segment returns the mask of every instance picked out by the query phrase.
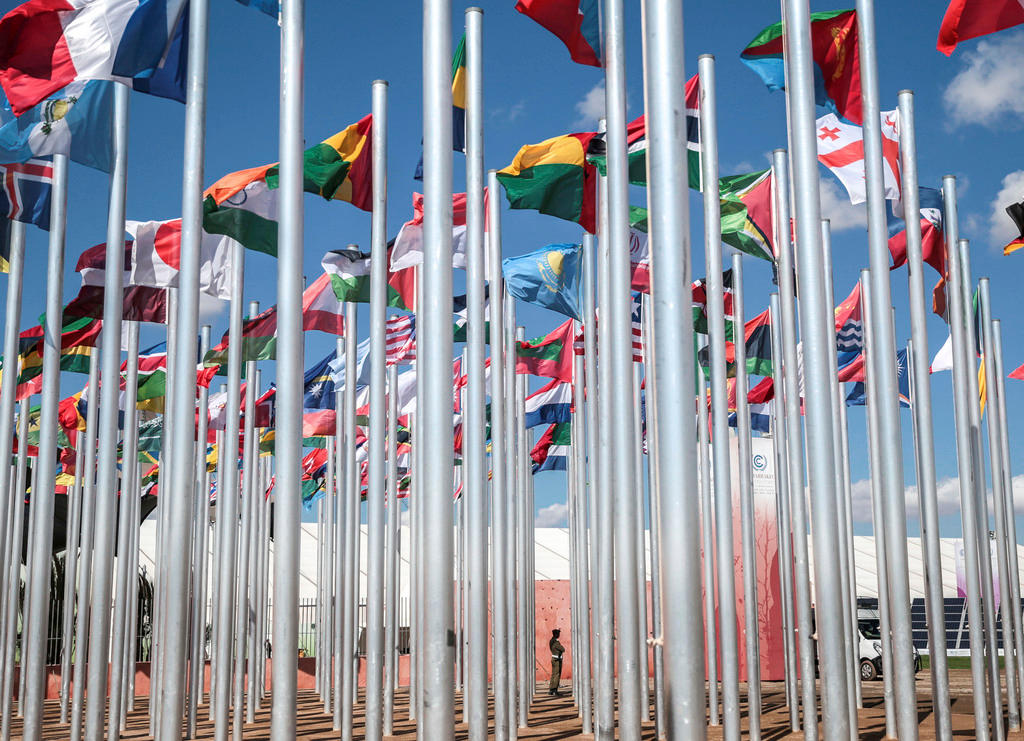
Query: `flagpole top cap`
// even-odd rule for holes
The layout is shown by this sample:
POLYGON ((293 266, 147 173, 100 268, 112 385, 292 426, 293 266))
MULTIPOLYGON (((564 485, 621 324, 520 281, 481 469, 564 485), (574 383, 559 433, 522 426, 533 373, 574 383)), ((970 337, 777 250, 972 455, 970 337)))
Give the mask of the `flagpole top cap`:
POLYGON ((773 154, 779 154, 783 155, 788 151, 784 148, 779 148, 773 149, 773 154))
POLYGON ((899 91, 898 92, 898 96, 902 96, 906 95, 913 96, 913 90, 909 89, 903 89, 899 91))
POLYGON ((467 15, 471 13, 478 13, 483 14, 483 9, 478 6, 471 6, 466 8, 465 12, 467 15))
POLYGON ((377 80, 373 80, 372 85, 373 86, 381 85, 386 87, 389 86, 389 82, 387 80, 379 79, 375 79, 377 80))
POLYGON ((707 59, 712 60, 712 62, 715 58, 714 54, 706 53, 698 56, 698 60, 707 59))

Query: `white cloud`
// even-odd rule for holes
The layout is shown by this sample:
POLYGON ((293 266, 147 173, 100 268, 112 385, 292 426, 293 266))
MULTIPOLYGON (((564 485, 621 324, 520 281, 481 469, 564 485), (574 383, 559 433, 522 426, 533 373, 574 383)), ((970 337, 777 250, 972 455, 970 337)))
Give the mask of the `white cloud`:
POLYGON ((1003 178, 1001 189, 990 205, 989 222, 989 233, 992 249, 1001 252, 1001 248, 1018 234, 1015 224, 1007 214, 1005 210, 1008 205, 1020 201, 1024 195, 1024 170, 1018 170, 1008 174, 1003 178))
MULTIPOLYGON (((960 486, 958 477, 947 477, 936 482, 936 495, 938 516, 957 515, 960 511, 960 486)), ((871 513, 871 495, 870 480, 865 479, 851 483, 854 519, 859 522, 870 522, 872 518, 871 513)), ((909 517, 915 518, 919 517, 918 494, 917 485, 905 487, 906 512, 909 517)), ((1014 477, 1012 481, 1014 492, 1019 491, 1024 495, 1024 473, 1014 477)), ((1024 514, 1024 496, 1019 497, 1014 494, 1014 514, 1024 514)), ((989 513, 992 514, 992 493, 990 489, 987 494, 989 513)))
POLYGON ((594 130, 599 119, 605 116, 605 93, 604 82, 600 81, 574 106, 579 117, 572 124, 573 128, 594 130))
POLYGON ((1020 69, 1024 69, 1024 32, 987 38, 977 44, 976 49, 964 55, 964 67, 951 81, 943 94, 952 125, 977 124, 992 127, 1009 119, 1024 120, 1024 97, 1019 94, 1020 69))
POLYGON ((844 188, 834 180, 822 178, 820 182, 820 197, 822 218, 830 220, 830 228, 833 233, 854 228, 866 228, 866 208, 864 204, 852 205, 844 188))
POLYGON ((535 526, 544 528, 553 527, 566 527, 568 509, 566 504, 562 503, 556 503, 540 509, 537 513, 535 519, 535 526))
POLYGON ((216 298, 200 291, 199 296, 199 320, 200 324, 207 324, 212 322, 212 320, 220 316, 228 305, 228 302, 216 298))
POLYGON ((411 526, 411 511, 407 508, 400 511, 400 526, 407 527, 411 526))
POLYGON ((509 106, 500 105, 492 109, 489 115, 490 119, 495 120, 501 120, 507 123, 512 123, 521 118, 525 111, 526 103, 526 99, 520 99, 519 101, 509 106))

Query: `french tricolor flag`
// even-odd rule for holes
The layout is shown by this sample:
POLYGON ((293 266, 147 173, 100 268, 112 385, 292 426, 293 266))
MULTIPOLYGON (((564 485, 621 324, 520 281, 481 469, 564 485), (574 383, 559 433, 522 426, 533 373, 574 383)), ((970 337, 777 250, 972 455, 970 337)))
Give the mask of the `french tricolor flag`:
POLYGON ((152 73, 161 67, 188 0, 29 0, 0 18, 0 82, 15 115, 20 115, 50 95, 76 80, 104 79, 109 80, 128 80, 152 73))

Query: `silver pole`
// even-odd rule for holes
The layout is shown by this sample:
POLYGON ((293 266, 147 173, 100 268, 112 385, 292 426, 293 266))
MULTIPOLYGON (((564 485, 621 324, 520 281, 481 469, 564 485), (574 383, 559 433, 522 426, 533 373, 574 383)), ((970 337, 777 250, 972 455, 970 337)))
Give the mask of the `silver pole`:
MULTIPOLYGON (((108 251, 106 255, 101 362, 101 377, 109 380, 95 397, 99 403, 98 481, 96 491, 95 529, 86 692, 94 700, 86 705, 85 737, 90 741, 97 741, 104 736, 105 697, 108 683, 109 632, 114 531, 115 527, 118 484, 117 458, 119 398, 119 384, 108 382, 119 378, 123 303, 122 288, 124 251, 113 247, 123 245, 127 166, 129 88, 119 83, 115 87, 114 112, 114 140, 115 163, 111 178, 107 236, 108 251)), ((178 724, 181 715, 179 705, 178 724)))
POLYGON ((653 375, 659 385, 653 398, 659 439, 673 441, 671 448, 659 445, 652 459, 658 482, 673 482, 672 491, 662 490, 659 515, 661 532, 673 534, 663 540, 661 551, 661 601, 666 607, 661 638, 665 663, 665 734, 672 739, 701 739, 706 738, 704 664, 701 610, 700 538, 692 524, 698 521, 698 503, 691 493, 697 490, 696 436, 691 414, 694 384, 692 323, 685 319, 690 301, 689 222, 686 170, 686 146, 684 104, 680 94, 685 82, 682 3, 678 0, 645 0, 644 52, 648 67, 645 81, 648 145, 649 189, 654 357, 653 375), (682 249, 657 249, 657 245, 681 245, 682 249))
POLYGON ((398 612, 400 601, 397 591, 397 578, 400 555, 399 545, 400 527, 398 492, 397 436, 397 365, 387 367, 388 380, 387 413, 387 531, 385 558, 385 573, 386 577, 385 592, 386 603, 385 608, 383 728, 384 735, 393 735, 394 695, 398 667, 396 659, 397 641, 400 625, 398 612))
POLYGON ((127 355, 125 385, 126 404, 122 461, 121 493, 118 500, 117 557, 117 580, 114 593, 115 598, 111 652, 111 670, 109 695, 108 736, 116 741, 120 736, 120 713, 123 700, 122 684, 124 652, 120 649, 125 641, 129 570, 130 529, 138 525, 132 522, 133 497, 128 485, 134 481, 134 473, 138 463, 137 447, 138 427, 135 423, 138 381, 138 363, 139 323, 130 320, 127 324, 127 355))
POLYGON ((772 339, 773 379, 775 391, 775 401, 773 407, 772 430, 776 470, 776 513, 779 548, 779 566, 782 601, 783 640, 785 660, 786 699, 789 711, 790 729, 795 733, 800 731, 799 700, 797 681, 797 665, 794 618, 793 547, 790 512, 790 480, 788 450, 789 442, 786 437, 786 415, 783 367, 781 309, 778 293, 773 293, 770 297, 772 339))
POLYGON ((509 734, 513 741, 517 738, 517 719, 518 643, 516 599, 517 579, 516 536, 518 519, 516 505, 519 496, 518 481, 520 474, 518 468, 519 457, 516 394, 517 385, 516 362, 516 319, 514 298, 507 291, 504 296, 505 302, 505 362, 503 370, 507 392, 504 398, 506 431, 505 438, 508 453, 505 459, 506 490, 509 495, 506 500, 506 518, 507 528, 506 547, 501 556, 506 560, 508 572, 506 626, 509 682, 507 696, 502 700, 508 704, 509 734))
MULTIPOLYGON (((937 737, 946 738, 952 733, 952 727, 944 625, 936 618, 944 613, 943 603, 937 496, 936 491, 934 438, 928 352, 927 313, 924 285, 920 219, 906 218, 909 303, 913 352, 911 368, 913 373, 914 393, 912 412, 916 421, 918 466, 918 489, 921 506, 920 520, 927 574, 932 575, 926 581, 926 599, 928 614, 936 617, 928 622, 932 695, 937 737)), ((900 148, 904 213, 914 215, 920 212, 913 92, 907 90, 899 92, 900 148)))
MULTIPOLYGON (((869 449, 872 515, 877 570, 879 621, 882 664, 884 708, 887 738, 897 738, 895 705, 893 697, 895 680, 893 667, 890 622, 890 594, 888 582, 886 524, 882 498, 877 387, 876 377, 872 372, 865 372, 865 380, 868 445, 869 449)), ((871 318, 872 306, 868 301, 871 291, 870 270, 861 270, 864 336, 864 351, 869 359, 874 349, 874 334, 871 330, 872 324, 867 320, 871 318)))
POLYGON ((278 265, 277 418, 275 450, 277 478, 274 532, 275 538, 271 741, 287 741, 295 737, 296 715, 298 628, 298 583, 301 507, 301 494, 303 335, 301 327, 303 235, 303 73, 305 0, 284 0, 281 9, 281 69, 279 239, 278 265))
POLYGON ((658 435, 656 401, 657 386, 654 371, 653 323, 651 318, 652 304, 649 297, 645 297, 643 307, 643 346, 645 375, 648 380, 646 400, 648 454, 647 481, 649 492, 649 507, 651 558, 651 594, 654 679, 654 718, 656 738, 665 738, 664 660, 663 647, 658 640, 663 634, 663 616, 661 600, 661 586, 662 574, 660 557, 661 549, 660 515, 661 503, 661 485, 654 463, 658 455, 659 439, 658 435))
MULTIPOLYGON (((529 581, 529 556, 528 549, 534 546, 527 536, 528 523, 531 517, 527 493, 530 470, 526 465, 530 451, 527 441, 524 416, 527 375, 517 373, 515 377, 516 459, 517 464, 516 495, 515 501, 517 526, 515 533, 515 557, 517 577, 517 584, 518 644, 518 728, 523 729, 528 726, 529 707, 532 693, 532 682, 529 676, 533 668, 528 647, 528 627, 534 624, 530 617, 528 591, 529 581)), ((525 341, 525 329, 520 325, 515 332, 518 341, 525 341)))
POLYGON ((736 399, 738 450, 738 465, 741 526, 741 544, 743 555, 743 578, 747 688, 748 720, 750 739, 757 741, 761 735, 761 704, 760 659, 756 555, 755 548, 753 486, 751 464, 751 423, 747 397, 748 385, 746 366, 745 344, 740 337, 744 323, 743 279, 742 260, 740 254, 732 254, 733 283, 733 311, 735 327, 736 399))
MULTIPOLYGON (((735 605, 736 599, 733 533, 733 513, 730 464, 724 314, 719 308, 723 305, 722 268, 719 197, 715 187, 707 186, 704 193, 705 249, 709 312, 711 415, 713 450, 715 531, 721 644, 722 700, 725 739, 738 739, 740 731, 738 642, 735 605)), ((702 178, 704 183, 718 183, 717 131, 714 56, 702 54, 698 59, 701 88, 700 121, 702 178)))
MULTIPOLYGON (((243 414, 244 425, 242 459, 241 512, 237 558, 237 577, 235 589, 234 635, 235 633, 232 737, 237 741, 241 736, 245 705, 246 661, 248 642, 249 571, 253 502, 252 491, 253 469, 255 400, 259 394, 256 360, 246 360, 246 391, 243 414)), ((259 312, 259 302, 249 301, 249 317, 256 317, 259 312)), ((252 722, 247 714, 246 722, 252 722)))
POLYGON ((588 639, 592 659, 587 672, 592 678, 592 692, 585 700, 592 712, 592 732, 599 726, 597 704, 603 688, 611 679, 611 675, 602 676, 598 670, 598 661, 603 666, 598 642, 601 635, 601 618, 599 594, 599 560, 597 551, 599 540, 598 423, 598 388, 595 291, 595 237, 585 232, 583 239, 583 263, 582 267, 584 314, 584 365, 583 380, 587 391, 583 404, 586 441, 586 471, 590 549, 589 577, 590 589, 589 604, 590 618, 588 639), (599 656, 593 658, 595 651, 599 656))
POLYGON ((647 640, 650 634, 647 605, 647 583, 645 510, 649 507, 650 492, 645 488, 643 472, 643 422, 640 415, 641 389, 641 368, 639 363, 632 362, 632 388, 635 412, 633 422, 634 426, 632 443, 630 452, 634 455, 634 503, 636 524, 635 555, 637 582, 638 629, 640 710, 642 723, 651 721, 650 703, 649 652, 647 640))
MULTIPOLYGON (((19 716, 24 717, 25 693, 25 688, 26 678, 24 673, 20 677, 18 697, 19 697, 19 703, 18 712, 19 716)), ((30 473, 30 489, 36 492, 38 481, 38 455, 30 473)), ((28 507, 28 527, 30 534, 34 529, 34 521, 35 514, 30 506, 30 502, 26 502, 26 507, 28 507)), ((31 561, 25 564, 26 583, 31 582, 31 571, 33 567, 31 561)), ((25 604, 25 600, 23 596, 22 601, 22 626, 24 631, 25 604)), ((25 636, 23 631, 23 641, 22 645, 24 648, 25 642, 25 636)))
MULTIPOLYGON (((996 377, 996 396, 993 400, 993 413, 998 414, 998 423, 1000 427, 1001 466, 1004 483, 1004 506, 1006 510, 1007 534, 1008 543, 1012 549, 1012 555, 1008 555, 1012 604, 1015 606, 1020 604, 1020 587, 1013 486, 1007 422, 1005 387, 1005 373, 1003 368, 1001 322, 997 318, 993 323, 993 360, 996 377)), ((1018 686, 1024 689, 1024 635, 1021 624, 1022 618, 1021 611, 1014 609, 1013 633, 1014 645, 1017 655, 1018 686)), ((1024 690, 1022 692, 1022 705, 1024 705, 1024 690)))
MULTIPOLYGON (((491 389, 491 438, 492 444, 491 465, 492 469, 491 494, 492 581, 491 585, 492 647, 493 654, 491 667, 494 699, 495 737, 498 741, 508 741, 510 722, 506 700, 509 690, 507 616, 508 612, 507 589, 509 581, 508 566, 505 557, 507 538, 507 491, 505 477, 506 443, 505 436, 505 385, 503 356, 504 340, 504 287, 501 269, 501 212, 499 199, 493 196, 488 202, 490 261, 490 302, 494 308, 490 312, 489 325, 492 366, 490 375, 491 389)), ((496 195, 500 189, 494 170, 488 172, 488 191, 496 195)))
POLYGON ((218 543, 218 594, 215 620, 217 640, 214 656, 217 669, 211 690, 211 704, 215 704, 215 741, 227 741, 230 728, 229 714, 231 699, 234 635, 235 585, 237 575, 237 559, 239 524, 239 493, 240 483, 237 468, 240 419, 240 390, 241 386, 244 266, 244 248, 236 241, 232 246, 232 280, 233 294, 230 302, 225 427, 219 449, 219 458, 222 474, 218 479, 217 513, 218 543))
MULTIPOLYGON (((14 664, 13 658, 16 646, 19 587, 23 548, 26 470, 27 464, 27 444, 30 398, 26 398, 21 402, 18 423, 18 433, 19 447, 16 471, 15 494, 10 554, 12 559, 5 564, 8 571, 6 602, 8 611, 3 640, 5 665, 10 669, 14 664)), ((12 697, 13 671, 9 670, 3 674, 2 699, 2 720, 0 720, 0 740, 9 741, 12 712, 12 697)), ((16 368, 17 364, 12 364, 12 371, 16 368)))
POLYGON ((608 303, 603 304, 602 324, 608 328, 608 341, 604 346, 612 382, 606 388, 609 398, 609 445, 620 454, 610 462, 608 486, 614 505, 614 546, 621 568, 617 569, 615 581, 615 610, 618 626, 617 640, 618 724, 620 738, 629 741, 640 737, 641 711, 639 660, 640 656, 636 572, 636 514, 634 502, 635 463, 631 450, 634 410, 628 380, 631 374, 632 358, 630 323, 630 268, 628 244, 628 181, 626 143, 626 101, 624 16, 622 0, 605 0, 603 18, 605 37, 604 59, 607 130, 607 200, 608 230, 602 233, 608 254, 608 303))
MULTIPOLYGON (((583 734, 593 734, 593 721, 592 714, 593 700, 591 666, 591 645, 590 622, 591 609, 588 585, 590 581, 590 566, 587 521, 587 492, 588 488, 587 461, 587 439, 585 431, 585 409, 586 405, 585 362, 584 356, 577 355, 574 359, 574 394, 575 406, 573 436, 576 496, 577 557, 579 562, 575 573, 578 583, 578 601, 580 617, 577 623, 579 659, 573 661, 573 673, 580 672, 578 703, 581 711, 583 734)), ((584 261, 592 255, 592 243, 586 249, 584 261)), ((592 241, 591 235, 585 235, 584 239, 592 241)))
POLYGON ((386 484, 385 437, 386 414, 385 401, 385 333, 387 290, 387 103, 388 82, 377 80, 372 83, 373 141, 373 205, 371 231, 370 380, 370 409, 368 451, 367 526, 368 536, 367 575, 367 616, 365 729, 366 739, 381 740, 383 733, 384 608, 385 508, 386 484))
MULTIPOLYGON (((1019 700, 1014 652, 1011 640, 1013 621, 1012 613, 1019 610, 1010 601, 1011 592, 1009 571, 1006 514, 1003 509, 1004 493, 999 459, 1001 447, 999 424, 994 407, 989 405, 988 430, 997 554, 997 575, 1001 593, 1000 607, 1002 619, 1006 692, 1008 708, 1008 726, 1010 731, 1020 730, 1019 700)), ((993 347, 990 286, 988 278, 980 278, 979 286, 982 333, 985 362, 985 373, 986 389, 994 390, 990 398, 998 396, 994 365, 992 361, 993 347)), ((997 664, 997 654, 991 659, 997 664)))
MULTIPOLYGON (((344 409, 344 387, 336 383, 335 402, 336 415, 335 436, 335 447, 331 454, 335 457, 337 512, 337 526, 335 532, 334 606, 333 660, 333 707, 332 724, 333 730, 340 730, 342 722, 342 689, 345 663, 342 659, 344 617, 347 606, 344 600, 348 558, 347 547, 350 519, 348 513, 348 494, 345 464, 346 431, 344 409)), ((340 360, 344 355, 345 340, 339 337, 336 341, 336 357, 340 360)), ((346 332, 350 325, 355 332, 355 326, 347 324, 351 317, 347 304, 345 308, 346 332)))
POLYGON ((315 615, 314 619, 316 632, 314 636, 315 649, 314 668, 314 682, 316 691, 322 700, 325 694, 324 685, 324 649, 323 640, 324 628, 323 624, 325 599, 324 594, 324 563, 325 557, 324 500, 320 499, 316 504, 317 521, 317 536, 316 540, 317 548, 315 615))
MULTIPOLYGON (((816 673, 811 608, 808 544, 807 499, 805 492, 804 459, 797 353, 795 297, 793 251, 790 235, 790 184, 786 150, 774 150, 772 171, 776 189, 776 215, 777 233, 783 236, 783 241, 777 246, 778 262, 783 379, 786 423, 784 433, 788 455, 789 503, 792 516, 796 607, 796 626, 800 663, 801 692, 804 711, 804 741, 817 741, 817 704, 814 679, 816 673)), ((834 327, 830 321, 829 328, 834 344, 834 327)), ((820 228, 815 221, 815 233, 820 228)))
MULTIPOLYGON (((485 417, 486 382, 484 374, 485 336, 484 285, 486 265, 484 227, 485 223, 483 113, 483 9, 473 7, 466 9, 466 132, 467 264, 466 268, 467 320, 466 366, 467 382, 464 413, 464 495, 468 544, 467 554, 468 626, 467 686, 464 691, 464 701, 470 741, 485 741, 488 731, 488 667, 487 654, 488 628, 488 504, 485 417)), ((500 265, 500 244, 492 254, 492 265, 500 265)), ((492 239, 496 238, 496 223, 491 220, 492 239)), ((499 199, 494 197, 495 211, 500 211, 499 199)), ((495 366, 491 375, 500 377, 495 366)), ((498 194, 497 186, 490 193, 498 194)))
POLYGON ((969 397, 967 378, 970 374, 966 333, 966 325, 970 320, 961 289, 962 275, 960 265, 960 255, 957 245, 959 236, 955 176, 943 176, 944 227, 948 265, 948 285, 950 328, 954 356, 953 383, 964 554, 966 571, 968 625, 972 659, 971 666, 976 737, 982 741, 989 739, 988 708, 985 680, 983 618, 981 604, 980 572, 977 533, 977 516, 975 499, 972 491, 973 459, 968 405, 978 403, 969 397))
MULTIPOLYGON (((32 511, 40 513, 31 532, 30 563, 48 564, 52 543, 57 420, 59 389, 64 251, 66 230, 67 174, 67 155, 54 155, 52 184, 46 300, 46 320, 43 356, 43 388, 41 396, 40 437, 37 466, 43 468, 42 491, 32 491, 32 511)), ((25 676, 26 686, 23 734, 30 741, 38 741, 42 732, 43 700, 45 696, 45 629, 49 598, 49 568, 33 569, 25 590, 26 615, 21 666, 25 676)), ((108 278, 114 268, 108 266, 108 278)))
MULTIPOLYGON (((834 351, 835 336, 832 308, 826 301, 823 273, 815 123, 814 90, 809 9, 805 0, 795 0, 786 5, 785 23, 790 63, 788 84, 793 150, 797 256, 799 267, 800 319, 806 383, 806 416, 808 475, 812 503, 815 566, 816 618, 825 733, 828 738, 844 738, 849 735, 851 722, 846 705, 846 678, 844 674, 842 622, 843 597, 839 573, 839 556, 833 536, 837 521, 837 508, 834 490, 834 464, 831 435, 831 414, 827 354, 834 351)), ((813 676, 813 665, 803 675, 807 682, 813 676)), ((803 499, 802 487, 795 492, 803 499)))
POLYGON ((95 524, 96 448, 99 401, 99 368, 100 352, 95 347, 90 356, 88 388, 89 394, 86 416, 86 424, 84 448, 84 479, 78 566, 78 598, 75 625, 74 641, 77 648, 73 671, 70 739, 77 741, 81 733, 85 691, 85 671, 87 656, 87 639, 89 624, 89 608, 90 604, 89 581, 92 570, 93 538, 95 524))
POLYGON ((713 726, 720 725, 718 670, 718 636, 716 599, 714 524, 712 494, 707 381, 703 372, 697 371, 697 386, 698 390, 697 415, 699 454, 700 515, 702 526, 702 565, 704 585, 703 605, 706 640, 709 722, 713 726))
MULTIPOLYGON (((872 364, 878 379, 880 425, 879 436, 882 470, 883 499, 886 514, 887 562, 892 600, 890 604, 895 676, 897 721, 900 739, 917 739, 918 728, 913 659, 913 646, 910 613, 911 603, 909 580, 900 415, 895 352, 895 332, 890 309, 891 303, 888 238, 883 177, 883 164, 874 11, 874 0, 858 0, 856 4, 860 56, 863 115, 863 133, 868 215, 868 236, 876 342, 876 352, 872 364)), ((912 212, 911 220, 917 219, 917 212, 912 212)))
MULTIPOLYGON (((81 527, 82 487, 84 463, 84 449, 80 443, 76 448, 75 473, 75 481, 69 500, 69 515, 66 540, 64 570, 65 575, 64 610, 62 625, 63 645, 62 643, 60 700, 61 704, 61 724, 68 723, 68 706, 70 695, 72 641, 76 595, 76 583, 78 544, 81 527)), ((8 525, 13 514, 14 505, 8 502, 6 520, 8 525)), ((6 574, 2 574, 0 583, 6 595, 6 574)), ((5 555, 4 563, 8 563, 5 540, 4 550, 0 551, 5 555)), ((5 527, 5 537, 10 539, 10 527, 5 527)), ((9 482, 9 493, 13 491, 13 477, 9 482)), ((0 672, 6 670, 0 667, 0 672)), ((11 420, 13 425, 13 412, 11 420)))
MULTIPOLYGON (((451 314, 452 197, 451 36, 451 0, 423 0, 424 211, 424 260, 421 272, 423 284, 431 289, 422 296, 419 320, 422 332, 418 355, 423 392, 418 402, 423 428, 431 432, 422 441, 424 467, 421 492, 424 499, 423 531, 433 533, 450 532, 452 521, 451 485, 453 480, 451 405, 451 367, 452 345, 451 314)), ((431 567, 424 572, 425 602, 423 673, 424 714, 423 727, 428 738, 450 737, 454 728, 454 697, 452 691, 454 648, 448 641, 453 624, 453 558, 451 538, 441 538, 431 550, 431 567)))
MULTIPOLYGON (((137 649, 139 566, 139 526, 132 528, 131 569, 132 578, 130 582, 130 627, 128 645, 128 659, 126 665, 126 702, 122 707, 121 727, 123 731, 126 724, 126 715, 128 710, 134 710, 137 649)), ((141 477, 136 469, 136 477, 133 486, 133 522, 138 523, 141 505, 141 477)))
POLYGON ((344 570, 342 600, 342 631, 337 660, 341 663, 340 697, 334 698, 340 709, 341 733, 342 739, 351 739, 352 735, 354 695, 357 679, 354 675, 353 657, 356 652, 355 642, 356 604, 358 597, 357 573, 352 566, 358 554, 359 498, 355 443, 355 399, 357 371, 357 318, 358 304, 346 303, 345 308, 345 378, 343 412, 344 438, 342 442, 344 462, 344 487, 344 557, 341 565, 344 570))

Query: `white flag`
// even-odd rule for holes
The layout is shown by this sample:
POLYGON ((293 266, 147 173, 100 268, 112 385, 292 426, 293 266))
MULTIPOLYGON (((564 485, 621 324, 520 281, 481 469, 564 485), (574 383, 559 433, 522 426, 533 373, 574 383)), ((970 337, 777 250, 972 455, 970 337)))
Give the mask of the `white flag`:
MULTIPOLYGON (((816 120, 816 132, 819 161, 831 170, 844 185, 854 205, 866 201, 866 193, 863 130, 860 126, 843 122, 832 112, 816 120)), ((885 199, 900 200, 899 134, 898 111, 882 111, 880 115, 881 121, 884 186, 885 199)))

